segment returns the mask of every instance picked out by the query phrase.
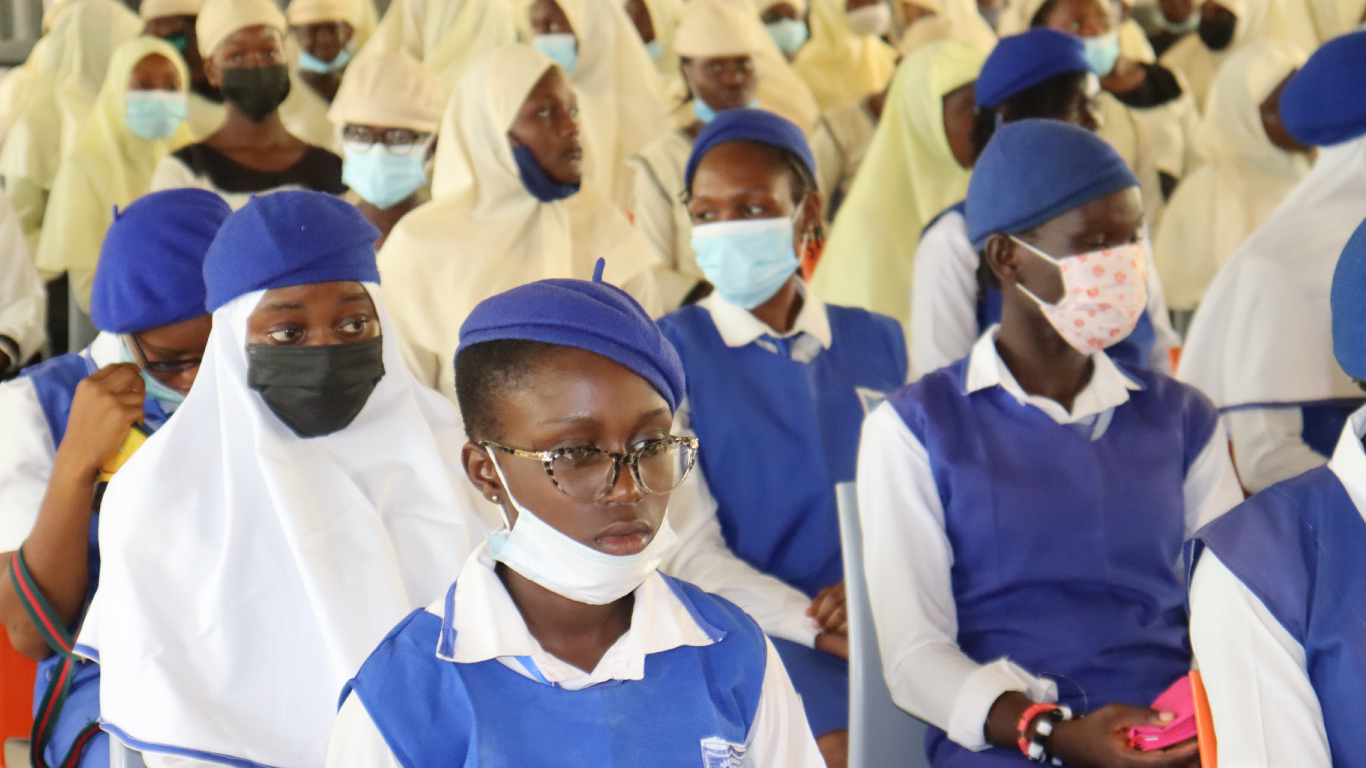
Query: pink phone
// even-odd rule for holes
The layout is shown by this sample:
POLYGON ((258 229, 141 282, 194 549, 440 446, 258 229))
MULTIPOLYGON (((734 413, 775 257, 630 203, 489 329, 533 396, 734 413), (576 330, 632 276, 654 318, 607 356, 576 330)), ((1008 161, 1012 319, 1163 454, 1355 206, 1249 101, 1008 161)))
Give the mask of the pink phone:
POLYGON ((1150 751, 1166 748, 1194 738, 1197 734, 1197 728, 1193 692, 1189 676, 1183 676, 1153 702, 1152 708, 1161 711, 1173 712, 1176 716, 1171 722, 1161 726, 1138 726, 1129 731, 1129 740, 1131 746, 1142 751, 1150 751))

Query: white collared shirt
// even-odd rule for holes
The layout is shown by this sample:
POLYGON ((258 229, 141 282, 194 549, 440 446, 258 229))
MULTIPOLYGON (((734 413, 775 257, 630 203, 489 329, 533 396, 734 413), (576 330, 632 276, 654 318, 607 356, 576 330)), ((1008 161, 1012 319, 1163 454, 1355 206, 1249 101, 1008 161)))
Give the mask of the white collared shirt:
MULTIPOLYGON (((698 623, 658 573, 653 574, 636 590, 631 627, 605 654, 595 669, 586 673, 546 652, 534 637, 493 568, 495 563, 485 542, 471 555, 458 577, 454 602, 455 648, 448 662, 475 663, 495 659, 525 677, 575 690, 611 680, 642 680, 646 656, 686 645, 703 646, 716 642, 698 623)), ((808 726, 801 703, 772 644, 766 641, 768 653, 761 697, 746 744, 745 768, 822 768, 824 764, 808 726)), ((353 695, 341 707, 328 747, 327 768, 397 768, 399 764, 358 697, 353 695)), ((444 619, 444 598, 425 610, 444 619)))
MULTIPOLYGON (((1322 711, 1308 674, 1305 650, 1266 607, 1264 603, 1225 566, 1211 550, 1203 552, 1190 589, 1192 645, 1202 673, 1219 743, 1220 768, 1239 768, 1297 766, 1330 768, 1332 761, 1322 711)), ((1342 484, 1359 513, 1366 514, 1366 454, 1361 439, 1366 433, 1366 407, 1352 414, 1327 465, 1342 484)))
MULTIPOLYGON (((962 652, 957 643, 957 610, 950 577, 954 554, 945 529, 945 514, 926 450, 890 404, 883 403, 865 421, 859 460, 858 485, 866 570, 873 613, 880 640, 885 673, 893 699, 900 707, 945 730, 953 741, 972 750, 986 749, 984 725, 992 704, 1006 691, 1019 691, 1036 700, 1056 701, 1056 685, 1003 658, 981 665, 962 652)), ((1088 424, 1096 440, 1108 429, 1114 409, 1128 402, 1132 390, 1139 389, 1102 351, 1092 355, 1093 371, 1090 381, 1078 395, 1070 412, 1055 401, 1025 393, 995 349, 995 326, 974 344, 968 365, 967 388, 970 392, 1000 386, 1020 403, 1040 409, 1059 424, 1088 424)), ((1222 429, 1217 429, 1189 469, 1183 486, 1187 536, 1242 500, 1222 429)))

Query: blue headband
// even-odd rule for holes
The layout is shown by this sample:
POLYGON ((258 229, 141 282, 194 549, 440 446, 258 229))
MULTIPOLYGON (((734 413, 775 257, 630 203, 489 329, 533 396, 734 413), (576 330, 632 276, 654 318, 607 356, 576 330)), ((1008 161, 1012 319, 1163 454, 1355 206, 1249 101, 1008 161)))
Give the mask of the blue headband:
POLYGON ((204 262, 204 279, 207 289, 206 307, 212 312, 239 296, 258 290, 335 281, 379 282, 374 243, 381 233, 365 219, 355 207, 337 197, 312 191, 282 191, 251 198, 246 206, 229 216, 209 250, 204 262))
POLYGON ((970 240, 979 251, 992 233, 1016 234, 1027 231, 1060 215, 1116 191, 1139 186, 1138 179, 1111 146, 1084 128, 1055 120, 1027 119, 999 126, 975 165, 967 193, 966 212, 970 240))
POLYGON ((978 106, 985 109, 993 109, 1014 96, 1057 75, 1075 72, 1083 73, 1092 71, 1085 56, 1085 46, 1081 39, 1073 35, 1047 27, 1038 27, 1016 35, 1001 38, 983 66, 975 87, 975 95, 978 106))
POLYGON ((736 108, 723 111, 700 131, 687 162, 685 173, 685 188, 691 190, 694 175, 700 162, 710 150, 723 143, 734 141, 749 141, 791 151, 800 158, 814 178, 816 165, 813 154, 805 136, 795 124, 773 113, 758 109, 736 108))
POLYGON ((599 259, 592 282, 572 279, 549 279, 526 284, 480 302, 462 324, 456 359, 465 348, 484 342, 511 339, 535 341, 584 349, 619 363, 649 381, 668 402, 671 411, 675 410, 684 397, 685 378, 681 361, 676 351, 644 309, 626 292, 601 280, 604 261, 599 259))
POLYGON ((91 318, 97 328, 111 333, 132 333, 170 325, 206 314, 203 267, 207 250, 231 210, 219 196, 201 189, 175 189, 147 194, 122 211, 115 211, 115 219, 106 232, 95 274, 91 300, 91 318))
POLYGON ((1308 145, 1327 146, 1350 140, 1366 134, 1366 89, 1361 85, 1366 76, 1366 32, 1353 32, 1324 43, 1290 79, 1281 96, 1280 110, 1284 128, 1297 140, 1308 145))
POLYGON ((1355 380, 1366 381, 1366 223, 1362 223, 1355 231, 1345 246, 1336 265, 1331 286, 1330 299, 1333 347, 1336 359, 1344 371, 1355 380))

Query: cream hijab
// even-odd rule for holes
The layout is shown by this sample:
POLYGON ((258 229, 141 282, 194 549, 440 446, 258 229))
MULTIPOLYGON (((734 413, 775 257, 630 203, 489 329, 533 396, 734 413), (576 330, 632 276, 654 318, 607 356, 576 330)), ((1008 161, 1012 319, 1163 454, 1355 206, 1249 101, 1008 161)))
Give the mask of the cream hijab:
POLYGON ((935 40, 956 39, 971 43, 988 51, 995 47, 997 36, 978 10, 976 0, 915 0, 915 4, 935 12, 934 16, 922 18, 908 27, 897 42, 897 49, 904 56, 919 47, 935 40))
POLYGON ((421 62, 438 78, 445 93, 452 91, 470 63, 484 53, 517 39, 512 0, 394 0, 359 58, 373 53, 405 51, 421 62))
POLYGON ((915 50, 898 68, 875 136, 847 197, 839 211, 811 286, 827 302, 866 308, 909 323, 914 260, 921 232, 937 214, 965 197, 970 173, 954 159, 945 131, 942 104, 944 95, 975 80, 988 53, 970 43, 953 40, 932 43, 915 50))
POLYGON ((665 268, 624 217, 587 179, 578 193, 557 202, 542 203, 525 190, 507 134, 529 92, 555 63, 528 45, 513 44, 491 51, 472 63, 451 97, 439 134, 433 181, 433 200, 400 220, 378 256, 384 292, 403 341, 407 360, 420 381, 454 400, 453 362, 461 323, 479 301, 523 284, 546 278, 590 278, 597 258, 606 257, 606 279, 630 291, 653 316, 660 313, 653 270, 665 268))
POLYGON ((61 161, 75 145, 77 133, 89 115, 104 82, 110 59, 118 46, 142 33, 143 22, 122 4, 113 0, 71 0, 53 17, 51 29, 32 53, 33 67, 27 88, 0 153, 0 175, 9 181, 23 179, 43 190, 51 189, 61 161))
POLYGON ((1260 105, 1285 78, 1305 62, 1304 53, 1276 40, 1250 44, 1230 57, 1212 86, 1208 109, 1195 138, 1208 162, 1183 180, 1173 196, 1154 243, 1155 260, 1171 308, 1179 310, 1195 309, 1214 277, 1245 238, 1265 221, 1296 184, 1309 172, 1310 162, 1304 155, 1288 153, 1273 145, 1265 132, 1259 109, 1260 105))
POLYGON ((61 164, 49 199, 36 260, 39 269, 56 273, 68 271, 77 300, 83 311, 88 309, 93 276, 104 235, 113 220, 113 208, 126 206, 150 190, 152 172, 163 157, 192 140, 184 123, 171 138, 151 141, 135 134, 125 123, 127 86, 132 70, 146 57, 159 54, 173 63, 180 77, 179 93, 187 93, 189 73, 176 48, 158 38, 139 37, 121 45, 110 60, 108 74, 90 116, 80 131, 74 149, 61 164))
POLYGON ((844 0, 814 0, 810 16, 811 38, 800 50, 793 64, 794 69, 810 88, 821 110, 828 110, 845 105, 883 89, 895 70, 897 53, 879 38, 869 35, 857 35, 850 28, 847 20, 844 0))

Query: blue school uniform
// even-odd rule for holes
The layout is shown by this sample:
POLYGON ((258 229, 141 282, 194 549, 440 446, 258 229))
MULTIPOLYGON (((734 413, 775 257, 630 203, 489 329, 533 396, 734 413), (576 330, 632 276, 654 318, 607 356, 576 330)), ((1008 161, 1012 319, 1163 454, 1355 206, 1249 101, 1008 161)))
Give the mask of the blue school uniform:
MULTIPOLYGON (((1192 464, 1210 442, 1219 418, 1212 404, 1194 389, 1134 365, 1115 364, 1133 384, 1128 401, 1098 416, 1094 424, 1060 424, 1042 410, 1021 402, 999 385, 968 391, 969 358, 927 375, 887 400, 927 452, 953 553, 951 575, 960 650, 981 665, 1002 658, 1056 682, 1060 701, 1082 714, 1114 702, 1145 707, 1191 666, 1183 585, 1175 569, 1185 534, 1184 483, 1192 464)), ((943 731, 932 727, 926 747, 934 766, 1022 765, 1028 760, 1018 751, 995 748, 976 753, 949 740, 943 731)))
POLYGON ((443 617, 422 609, 413 612, 389 634, 342 691, 341 703, 355 693, 396 759, 405 768, 458 765, 488 767, 561 766, 565 768, 656 765, 662 768, 726 768, 739 762, 758 709, 767 667, 766 639, 753 620, 735 606, 686 583, 663 577, 668 587, 712 642, 706 646, 683 645, 647 656, 641 680, 611 680, 573 691, 545 680, 529 657, 519 659, 534 677, 522 675, 495 658, 475 663, 455 663, 454 584, 446 596, 443 617))
POLYGON ((1366 766, 1366 729, 1362 729, 1360 713, 1366 705, 1366 625, 1360 616, 1366 601, 1366 570, 1362 564, 1362 553, 1366 553, 1366 522, 1331 467, 1321 467, 1268 488, 1200 530, 1196 536, 1193 563, 1207 547, 1259 599, 1296 642, 1304 648, 1306 671, 1319 701, 1334 767, 1366 766))
MULTIPOLYGON (((24 370, 20 375, 31 382, 55 445, 59 446, 64 438, 70 410, 78 383, 99 369, 88 348, 79 353, 66 354, 24 370)), ((92 661, 77 662, 70 672, 73 676, 65 703, 60 710, 53 735, 45 751, 45 759, 49 765, 58 765, 71 748, 81 731, 99 718, 99 665, 92 661)), ((62 656, 55 654, 39 663, 34 692, 34 715, 40 717, 39 709, 55 674, 61 665, 62 656)), ((109 764, 108 736, 100 731, 87 743, 79 765, 85 768, 103 768, 109 764)), ((88 543, 89 575, 86 605, 98 585, 100 561, 97 536, 98 514, 92 516, 88 543)), ((160 427, 168 417, 157 401, 149 397, 144 402, 144 424, 150 431, 160 427)), ((81 623, 79 616, 72 629, 81 623)))
MULTIPOLYGON (((905 383, 908 365, 903 334, 895 320, 860 309, 822 305, 808 295, 809 310, 825 312, 830 326, 829 346, 804 362, 792 355, 798 337, 780 338, 767 334, 744 346, 728 346, 706 304, 717 306, 715 296, 701 306, 687 306, 659 320, 663 332, 677 350, 686 370, 691 427, 700 440, 699 465, 717 505, 717 516, 727 545, 740 559, 813 597, 822 589, 844 578, 834 485, 855 479, 860 428, 868 407, 905 383)), ((802 694, 814 735, 848 727, 848 663, 799 643, 772 638, 797 690, 802 694)))

